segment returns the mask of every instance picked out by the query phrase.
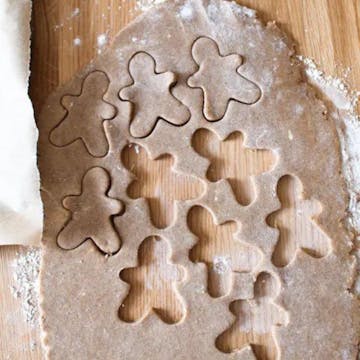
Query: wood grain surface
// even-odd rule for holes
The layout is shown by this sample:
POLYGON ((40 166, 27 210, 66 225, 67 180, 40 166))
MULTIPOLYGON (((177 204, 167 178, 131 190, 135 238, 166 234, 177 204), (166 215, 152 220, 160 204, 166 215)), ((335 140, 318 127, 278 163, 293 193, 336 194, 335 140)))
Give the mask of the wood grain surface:
MULTIPOLYGON (((101 51, 101 40, 105 38, 110 42, 117 32, 136 16, 139 12, 136 2, 132 0, 34 0, 33 19, 32 23, 33 31, 32 44, 31 85, 30 92, 36 112, 38 115, 48 95, 59 85, 71 79, 74 74, 101 51)), ((352 88, 360 89, 360 1, 356 0, 239 0, 240 4, 256 9, 263 20, 268 21, 275 20, 295 41, 298 53, 314 59, 321 69, 332 76, 342 76, 347 67, 352 68, 346 80, 352 88)), ((40 332, 38 327, 33 328, 25 320, 21 310, 21 300, 13 297, 11 287, 15 285, 12 263, 18 254, 26 250, 19 247, 2 247, 0 251, 0 359, 38 360, 44 358, 40 345, 40 332)), ((155 210, 154 217, 159 217, 155 210)))

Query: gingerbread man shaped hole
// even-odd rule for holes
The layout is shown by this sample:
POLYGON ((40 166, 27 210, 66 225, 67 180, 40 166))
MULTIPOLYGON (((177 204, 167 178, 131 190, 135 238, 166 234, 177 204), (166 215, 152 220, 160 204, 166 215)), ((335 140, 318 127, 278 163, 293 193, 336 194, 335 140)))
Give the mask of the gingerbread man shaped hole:
POLYGON ((256 198, 256 190, 254 182, 254 178, 273 169, 277 161, 276 155, 272 150, 266 149, 249 148, 244 145, 244 135, 238 131, 232 133, 222 141, 214 132, 204 128, 196 131, 192 138, 192 146, 196 152, 210 161, 206 176, 211 182, 215 182, 225 178, 230 185, 238 203, 244 206, 251 204, 256 198))
POLYGON ((280 281, 268 272, 261 272, 257 277, 254 286, 254 298, 245 300, 235 300, 230 305, 230 311, 237 317, 232 326, 216 338, 216 346, 221 352, 230 353, 240 351, 250 345, 257 360, 278 360, 280 357, 280 350, 277 343, 274 328, 281 326, 287 326, 289 322, 289 317, 287 312, 281 307, 274 302, 280 291, 280 281))
POLYGON ((152 223, 158 228, 165 228, 172 224, 176 211, 176 201, 184 201, 200 197, 205 189, 203 181, 193 176, 180 173, 174 170, 174 157, 169 154, 165 154, 155 159, 151 159, 144 148, 136 144, 130 144, 123 149, 121 156, 122 162, 126 168, 132 173, 134 179, 128 187, 127 192, 131 199, 145 198, 149 207, 152 223))
POLYGON ((184 277, 185 273, 183 268, 175 265, 170 262, 170 249, 166 240, 156 236, 152 236, 145 239, 141 244, 138 251, 138 266, 133 268, 127 268, 121 271, 120 278, 129 284, 130 288, 128 294, 121 305, 119 311, 119 316, 121 320, 131 323, 140 321, 146 317, 152 311, 158 315, 163 322, 170 324, 178 323, 184 317, 184 307, 183 302, 176 288, 176 283, 181 281, 184 277))
POLYGON ((278 241, 274 249, 272 256, 272 261, 275 266, 280 267, 286 266, 294 260, 298 251, 302 250, 309 255, 315 258, 320 258, 324 257, 332 251, 331 240, 323 230, 318 225, 314 220, 322 211, 322 205, 315 199, 304 199, 302 183, 298 178, 292 175, 285 175, 278 181, 277 190, 277 194, 281 204, 281 208, 268 216, 267 221, 268 225, 279 230, 279 234, 278 241))
POLYGON ((187 219, 188 226, 192 233, 196 235, 198 239, 197 243, 190 251, 190 260, 196 263, 201 262, 207 266, 208 276, 207 284, 209 296, 216 297, 225 296, 231 292, 233 280, 233 273, 240 272, 252 272, 262 260, 262 254, 258 248, 243 241, 238 240, 235 235, 238 231, 238 227, 237 223, 233 221, 229 221, 222 224, 217 224, 210 212, 203 207, 199 206, 195 206, 190 209, 187 219))

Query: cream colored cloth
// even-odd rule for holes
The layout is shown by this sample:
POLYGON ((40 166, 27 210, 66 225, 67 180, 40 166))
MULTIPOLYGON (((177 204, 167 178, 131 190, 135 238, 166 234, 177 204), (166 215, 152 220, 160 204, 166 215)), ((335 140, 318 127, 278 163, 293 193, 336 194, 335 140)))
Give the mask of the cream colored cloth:
POLYGON ((29 61, 30 57, 30 24, 31 0, 0 0, 0 42, 1 46, 0 65, 0 198, 0 245, 13 244, 35 245, 39 244, 42 231, 42 205, 39 190, 39 176, 36 164, 36 146, 38 134, 34 119, 32 105, 28 96, 29 61))

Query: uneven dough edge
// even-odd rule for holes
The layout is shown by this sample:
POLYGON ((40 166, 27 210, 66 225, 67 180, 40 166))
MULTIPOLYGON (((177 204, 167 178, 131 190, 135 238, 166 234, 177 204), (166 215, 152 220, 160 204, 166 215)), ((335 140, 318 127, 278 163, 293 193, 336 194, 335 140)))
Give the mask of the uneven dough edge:
MULTIPOLYGON (((352 240, 346 230, 336 224, 346 216, 347 198, 344 179, 332 175, 341 172, 339 145, 334 125, 321 114, 326 109, 307 85, 299 83, 300 101, 313 103, 307 110, 313 115, 312 129, 317 136, 325 127, 330 134, 321 134, 320 145, 314 148, 323 150, 323 155, 314 154, 322 171, 317 170, 315 161, 311 160, 309 166, 293 159, 293 154, 284 155, 285 171, 299 173, 304 184, 306 196, 313 196, 330 205, 322 214, 319 222, 331 235, 335 243, 334 254, 320 263, 301 254, 295 265, 278 272, 284 286, 281 301, 290 312, 292 325, 277 332, 284 359, 302 359, 317 354, 341 359, 342 351, 349 351, 349 357, 356 353, 358 321, 358 306, 349 290, 354 264, 353 258, 349 255, 352 240), (311 325, 328 324, 328 328, 318 332, 312 332, 314 338, 309 346, 306 332, 298 329, 311 329, 311 325), (329 190, 319 189, 328 174, 330 178, 329 190), (315 287, 318 294, 311 293, 304 300, 304 290, 308 292, 315 287), (309 313, 298 312, 290 311, 304 307, 309 313), (332 328, 337 321, 340 328, 332 328), (328 275, 328 269, 332 269, 332 276, 328 275), (341 188, 339 196, 334 195, 341 188), (329 160, 329 169, 325 168, 329 160)), ((44 253, 41 276, 41 297, 45 342, 52 359, 61 359, 65 356, 91 356, 95 358, 112 358, 122 350, 119 339, 126 338, 133 353, 124 353, 126 359, 138 358, 142 352, 137 353, 135 338, 142 336, 145 346, 155 346, 160 356, 173 352, 174 358, 183 359, 180 345, 174 346, 170 340, 159 350, 160 343, 142 333, 140 326, 151 334, 162 334, 158 338, 176 339, 180 329, 166 327, 153 318, 147 318, 131 336, 120 336, 128 331, 121 325, 116 313, 126 288, 118 278, 118 271, 136 263, 135 256, 125 241, 119 256, 104 260, 92 245, 86 244, 72 252, 65 252, 55 246, 54 235, 59 226, 51 219, 65 219, 65 211, 58 210, 58 199, 64 194, 55 194, 59 184, 53 182, 60 173, 42 170, 43 182, 43 197, 48 215, 43 243, 44 253), (101 291, 107 290, 99 305, 103 312, 111 308, 115 319, 109 327, 105 315, 102 323, 106 331, 113 331, 111 337, 116 339, 112 347, 105 344, 107 338, 100 335, 100 341, 93 344, 94 339, 86 333, 77 334, 82 324, 88 318, 81 315, 97 308, 94 302, 74 304, 65 303, 68 297, 60 298, 62 286, 68 286, 71 293, 78 294, 79 290, 71 284, 71 278, 76 278, 81 268, 86 268, 90 278, 105 286, 101 291), (63 306, 66 318, 64 331, 72 320, 75 332, 83 342, 80 348, 69 335, 65 336, 60 325, 53 322, 63 318, 59 309, 54 309, 54 304, 63 306), (108 280, 102 280, 93 268, 102 268, 108 280), (96 353, 83 347, 85 343, 98 349, 96 353), (57 333, 65 337, 62 342, 53 335, 57 333), (86 253, 88 257, 83 264, 78 262, 86 253), (58 288, 51 290, 56 281, 58 288)), ((201 286, 204 282, 204 272, 189 262, 176 241, 177 236, 186 237, 185 246, 190 248, 194 241, 183 223, 163 233, 172 242, 174 259, 189 269, 189 277, 195 278, 178 290, 192 307, 192 311, 201 314, 197 319, 210 321, 212 325, 196 328, 195 318, 186 319, 194 324, 185 330, 186 337, 180 341, 191 349, 203 350, 208 353, 191 355, 218 358, 234 358, 238 355, 213 354, 213 339, 234 320, 226 307, 234 295, 217 304, 205 294, 200 296, 192 291, 191 284, 201 286), (213 324, 214 313, 221 320, 221 324, 213 324)), ((94 68, 111 72, 117 59, 110 49, 78 74, 75 81, 59 89, 49 99, 39 120, 41 130, 39 148, 44 156, 40 161, 42 169, 52 155, 46 152, 47 135, 63 110, 56 104, 64 93, 78 93, 82 78, 94 68)), ((248 144, 263 147, 280 147, 283 137, 275 135, 274 140, 261 138, 261 131, 272 125, 288 125, 288 120, 279 121, 275 118, 279 111, 272 117, 266 111, 250 114, 241 127, 248 135, 248 144), (257 130, 252 129, 252 120, 258 120, 265 114, 270 116, 269 124, 261 124, 257 130)), ((176 18, 177 10, 184 2, 164 4, 141 16, 119 34, 120 38, 114 41, 113 47, 123 47, 125 60, 135 49, 127 47, 130 37, 154 16, 160 16, 180 24, 182 19, 176 18)), ((184 140, 189 140, 189 134, 198 127, 209 127, 223 136, 239 128, 233 119, 239 117, 239 109, 231 106, 229 115, 219 123, 209 124, 202 120, 198 110, 193 124, 187 125, 182 129, 184 140)), ((265 70, 271 69, 269 64, 264 58, 264 72, 258 75, 250 63, 260 54, 251 56, 233 39, 226 44, 226 26, 221 19, 211 35, 226 49, 234 46, 249 59, 246 71, 266 88, 265 70)), ((132 217, 141 218, 143 222, 136 225, 140 229, 130 228, 128 238, 135 238, 138 244, 152 231, 159 233, 146 219, 147 213, 143 203, 139 202, 141 208, 131 207, 127 215, 119 221, 123 228, 132 217)), ((284 69, 275 69, 274 77, 289 76, 283 83, 288 82, 291 86, 302 81, 299 64, 290 65, 288 58, 292 55, 289 41, 285 40, 279 53, 280 61, 285 62, 284 69)), ((199 201, 210 206, 218 216, 237 217, 244 224, 253 216, 240 209, 229 196, 224 204, 214 204, 212 198, 199 201), (219 214, 215 209, 230 208, 227 214, 219 214)), ((279 40, 282 35, 275 25, 264 27, 258 22, 239 13, 231 19, 231 26, 254 27, 269 41, 279 40)), ((163 141, 160 145, 158 140, 167 134, 168 125, 159 124, 157 138, 138 141, 154 155, 171 150, 174 139, 163 141)), ((266 228, 253 235, 250 227, 245 225, 241 237, 254 239, 267 255, 276 239, 276 234, 266 228)), ((207 11, 210 4, 224 12, 235 13, 238 6, 229 3, 214 1, 191 1, 207 16, 202 27, 210 32, 211 19, 207 11)), ((250 212, 265 215, 277 205, 272 195, 263 193, 263 197, 269 204, 261 208, 254 206, 250 212)), ((99 162, 87 158, 80 144, 74 144, 71 150, 80 154, 86 159, 84 168, 99 162)), ((282 94, 286 99, 277 106, 282 106, 281 114, 291 114, 286 102, 291 95, 282 94)), ((71 183, 66 191, 77 189, 79 180, 64 174, 71 183)), ((266 179, 275 188, 277 177, 282 174, 279 169, 266 179)), ((119 105, 116 95, 119 85, 113 86, 108 99, 119 105)), ((87 290, 92 289, 92 282, 79 276, 87 290)), ((265 110, 271 110, 271 99, 264 99, 265 110)), ((191 202, 178 209, 180 214, 185 214, 191 202)), ((167 69, 167 60, 160 59, 159 68, 167 69)), ((187 170, 187 165, 178 158, 178 168, 187 170)), ((123 174, 123 179, 117 180, 125 190, 127 179, 123 174)), ((198 172, 204 171, 205 164, 199 159, 198 172)), ((266 263, 263 268, 276 272, 271 263, 266 263)), ((305 135, 304 129, 295 129, 294 135, 305 135)), ((124 191, 120 190, 116 197, 127 199, 124 191)), ((266 49, 272 56, 276 51, 266 44, 266 49)), ((181 94, 190 102, 185 90, 181 94)), ((114 151, 122 146, 112 144, 114 151)), ((281 84, 277 86, 277 94, 281 92, 281 84)), ((123 85, 127 80, 125 76, 120 81, 123 85)), ((63 149, 69 158, 71 152, 63 149)), ((189 62, 184 68, 191 70, 189 62)))

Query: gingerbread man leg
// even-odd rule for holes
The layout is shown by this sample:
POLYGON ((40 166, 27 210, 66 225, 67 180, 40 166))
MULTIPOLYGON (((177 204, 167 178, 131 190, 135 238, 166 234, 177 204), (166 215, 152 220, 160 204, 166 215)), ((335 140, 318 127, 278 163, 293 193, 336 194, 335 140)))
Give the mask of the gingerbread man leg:
POLYGON ((232 271, 229 265, 226 267, 220 260, 216 263, 208 264, 208 290, 209 294, 213 297, 220 297, 226 295, 231 291, 232 281, 232 271))
POLYGON ((296 255, 297 247, 296 240, 291 237, 288 229, 282 229, 277 243, 275 246, 274 251, 272 257, 272 261, 274 265, 278 267, 282 267, 286 266, 293 261, 296 255))
POLYGON ((308 254, 316 258, 320 258, 326 256, 331 250, 331 241, 328 237, 320 228, 313 224, 308 228, 312 230, 306 235, 308 235, 303 237, 299 243, 299 247, 308 254))
POLYGON ((216 342, 216 347, 221 351, 225 353, 230 353, 241 350, 249 345, 250 345, 248 339, 248 334, 240 330, 238 322, 235 322, 229 329, 225 331, 217 337, 216 342))
POLYGON ((230 185, 234 193, 237 202, 244 206, 248 205, 253 201, 255 197, 255 193, 254 186, 252 179, 249 177, 245 177, 247 178, 232 178, 228 179, 230 185))
POLYGON ((169 288, 157 294, 155 302, 153 305, 153 309, 163 321, 169 324, 174 324, 180 322, 184 315, 183 309, 183 305, 178 296, 176 292, 171 288, 169 288))
POLYGON ((129 323, 136 322, 142 319, 149 312, 150 308, 147 299, 149 298, 143 295, 143 290, 139 289, 132 289, 125 299, 121 305, 119 309, 119 315, 120 319, 124 321, 129 323))
POLYGON ((256 344, 251 344, 252 349, 257 359, 268 360, 278 360, 279 358, 279 353, 278 348, 273 335, 270 333, 266 334, 258 335, 256 337, 256 344))
POLYGON ((163 196, 155 197, 148 198, 148 204, 151 215, 153 225, 161 229, 165 228, 171 224, 173 220, 175 209, 174 204, 163 196))

